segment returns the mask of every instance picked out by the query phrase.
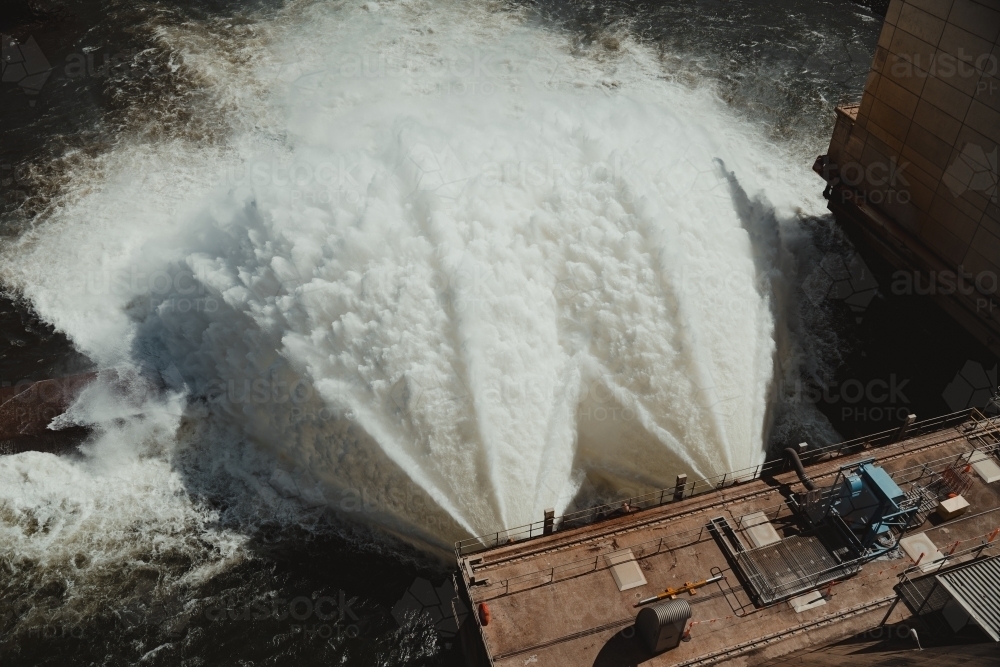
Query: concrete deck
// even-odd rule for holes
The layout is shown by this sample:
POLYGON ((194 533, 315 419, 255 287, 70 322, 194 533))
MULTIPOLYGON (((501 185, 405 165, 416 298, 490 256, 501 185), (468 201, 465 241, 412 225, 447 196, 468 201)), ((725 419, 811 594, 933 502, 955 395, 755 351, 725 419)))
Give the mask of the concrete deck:
MULTIPOLYGON (((800 493, 804 489, 791 471, 766 482, 759 479, 587 526, 460 557, 461 577, 472 604, 488 603, 492 621, 480 630, 494 665, 567 666, 757 664, 805 647, 833 641, 879 624, 896 597, 894 590, 901 572, 914 564, 906 557, 867 563, 857 575, 832 586, 829 602, 797 613, 786 600, 756 609, 706 525, 711 518, 724 515, 750 545, 751 541, 740 517, 762 511, 783 538, 799 530, 781 492, 783 484, 800 493), (671 586, 707 578, 721 571, 727 578, 684 597, 693 605, 691 640, 668 652, 650 656, 634 632, 635 602, 671 586), (631 548, 648 584, 620 592, 603 555, 631 548), (467 575, 471 571, 478 582, 488 578, 488 584, 471 585, 467 575)), ((872 456, 898 480, 905 491, 924 463, 937 470, 977 448, 959 426, 808 466, 808 472, 820 488, 831 484, 840 466, 872 456)), ((986 542, 982 537, 1000 526, 1000 484, 987 485, 977 475, 965 497, 972 505, 964 515, 945 522, 934 514, 907 534, 925 532, 944 553, 960 540, 956 553, 986 542)), ((903 603, 894 607, 891 622, 899 621, 910 614, 903 603)), ((984 556, 1000 552, 999 538, 985 549, 984 556)))

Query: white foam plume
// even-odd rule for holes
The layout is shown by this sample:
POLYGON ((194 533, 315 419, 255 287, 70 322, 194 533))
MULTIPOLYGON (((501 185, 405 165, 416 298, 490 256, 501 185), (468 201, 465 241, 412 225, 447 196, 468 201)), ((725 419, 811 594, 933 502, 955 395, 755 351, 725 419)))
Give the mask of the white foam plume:
MULTIPOLYGON (((729 114, 708 88, 695 91, 660 79, 655 53, 626 38, 613 51, 576 49, 569 38, 480 3, 297 4, 235 39, 218 26, 165 27, 160 38, 182 53, 189 74, 212 93, 213 105, 192 112, 219 115, 218 137, 202 144, 183 138, 123 142, 95 160, 93 176, 76 175, 51 216, 3 252, 3 276, 102 368, 131 369, 165 386, 185 407, 164 414, 157 397, 141 412, 162 414, 155 452, 120 469, 160 466, 165 491, 184 464, 183 447, 194 447, 258 493, 348 512, 362 506, 368 520, 431 544, 540 519, 544 508, 568 508, 584 479, 618 488, 669 487, 681 471, 693 479, 761 463, 775 350, 773 317, 727 180, 714 160, 721 159, 749 194, 773 201, 779 218, 794 206, 821 207, 811 175, 729 114)), ((50 461, 65 497, 86 498, 95 482, 90 465, 117 466, 115 448, 134 449, 138 439, 126 429, 106 431, 86 462, 50 461)), ((75 410, 77 421, 104 423, 94 401, 75 410)), ((41 457, 26 455, 0 461, 4 474, 41 457)), ((200 484, 188 470, 183 484, 200 484)))

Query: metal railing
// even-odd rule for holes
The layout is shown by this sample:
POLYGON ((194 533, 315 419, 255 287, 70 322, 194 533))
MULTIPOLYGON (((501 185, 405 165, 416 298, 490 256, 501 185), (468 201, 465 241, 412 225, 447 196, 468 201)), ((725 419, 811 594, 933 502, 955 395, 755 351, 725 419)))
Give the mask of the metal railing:
MULTIPOLYGON (((478 585, 479 593, 476 599, 484 601, 578 576, 612 568, 605 556, 627 550, 638 560, 692 545, 711 538, 709 524, 703 524, 697 528, 615 548, 610 547, 591 557, 576 560, 478 585)), ((762 601, 764 607, 804 591, 829 583, 833 580, 841 580, 856 574, 864 564, 873 560, 877 556, 869 554, 840 562, 828 568, 810 573, 794 580, 781 582, 778 586, 768 586, 762 601)), ((961 551, 943 553, 941 561, 933 561, 943 566, 974 551, 980 552, 1000 544, 995 533, 991 541, 988 534, 967 539, 962 542, 979 541, 978 543, 961 551)), ((770 521, 795 516, 786 503, 779 503, 739 517, 736 523, 738 531, 745 532, 744 519, 763 513, 770 521)), ((947 525, 1000 511, 999 507, 979 514, 964 517, 947 525)), ((921 566, 911 564, 903 572, 911 572, 921 566)), ((757 551, 767 547, 758 547, 750 551, 757 551)), ((929 532, 944 526, 934 526, 929 532)))
POLYGON ((608 548, 593 556, 564 563, 542 570, 537 570, 480 585, 478 599, 487 599, 526 589, 549 584, 555 581, 612 567, 605 558, 610 554, 630 550, 637 560, 666 551, 670 551, 697 543, 703 539, 706 529, 704 525, 697 528, 617 548, 608 548))
MULTIPOLYGON (((584 526, 603 519, 619 516, 626 503, 630 511, 639 511, 668 504, 675 501, 675 497, 686 498, 788 471, 787 461, 780 457, 758 465, 687 483, 680 487, 671 487, 632 497, 612 503, 599 505, 556 517, 548 524, 553 532, 584 526)), ((814 463, 856 453, 869 448, 883 446, 924 434, 955 427, 971 419, 976 423, 994 425, 997 418, 987 418, 975 408, 960 411, 835 444, 812 448, 800 456, 804 464, 814 463)), ((546 519, 461 540, 455 543, 456 558, 517 542, 545 536, 546 519)))

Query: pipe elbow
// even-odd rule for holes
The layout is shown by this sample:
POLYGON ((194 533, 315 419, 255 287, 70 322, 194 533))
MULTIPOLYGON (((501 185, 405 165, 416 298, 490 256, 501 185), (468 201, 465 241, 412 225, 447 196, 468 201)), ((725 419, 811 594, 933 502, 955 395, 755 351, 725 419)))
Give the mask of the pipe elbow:
POLYGON ((791 463, 795 470, 800 480, 808 491, 814 491, 816 487, 815 483, 809 478, 800 459, 797 451, 793 448, 789 447, 784 450, 784 453, 791 463))

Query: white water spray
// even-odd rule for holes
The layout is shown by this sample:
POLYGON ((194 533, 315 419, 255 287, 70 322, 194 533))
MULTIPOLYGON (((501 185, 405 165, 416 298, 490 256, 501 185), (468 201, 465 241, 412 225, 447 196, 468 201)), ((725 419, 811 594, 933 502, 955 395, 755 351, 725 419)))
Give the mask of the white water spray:
MULTIPOLYGON (((220 26, 164 27, 161 38, 184 54, 184 68, 211 93, 214 106, 191 111, 219 115, 218 136, 203 144, 181 138, 120 144, 95 160, 92 174, 75 176, 48 219, 3 252, 3 276, 102 368, 133 369, 165 386, 164 394, 125 416, 107 408, 108 394, 95 389, 74 407, 73 420, 99 426, 86 461, 49 464, 51 492, 78 499, 91 493, 91 465, 126 477, 139 466, 160 465, 163 487, 205 491, 222 473, 250 490, 255 513, 278 515, 293 506, 363 513, 365 520, 431 545, 540 519, 544 508, 567 509, 585 483, 611 494, 669 486, 680 471, 694 479, 761 463, 775 350, 773 317, 752 246, 717 160, 721 159, 746 191, 787 210, 816 185, 802 166, 780 167, 784 156, 730 116, 709 90, 691 90, 661 80, 655 55, 626 37, 612 50, 574 47, 569 39, 482 4, 389 2, 299 4, 234 39, 220 26)), ((2 486, 0 503, 31 509, 14 484, 2 486)), ((160 501, 182 513, 198 513, 188 500, 163 492, 160 501)), ((12 475, 32 454, 0 460, 0 471, 12 475)), ((17 545, 31 539, 13 518, 6 527, 17 545)))

